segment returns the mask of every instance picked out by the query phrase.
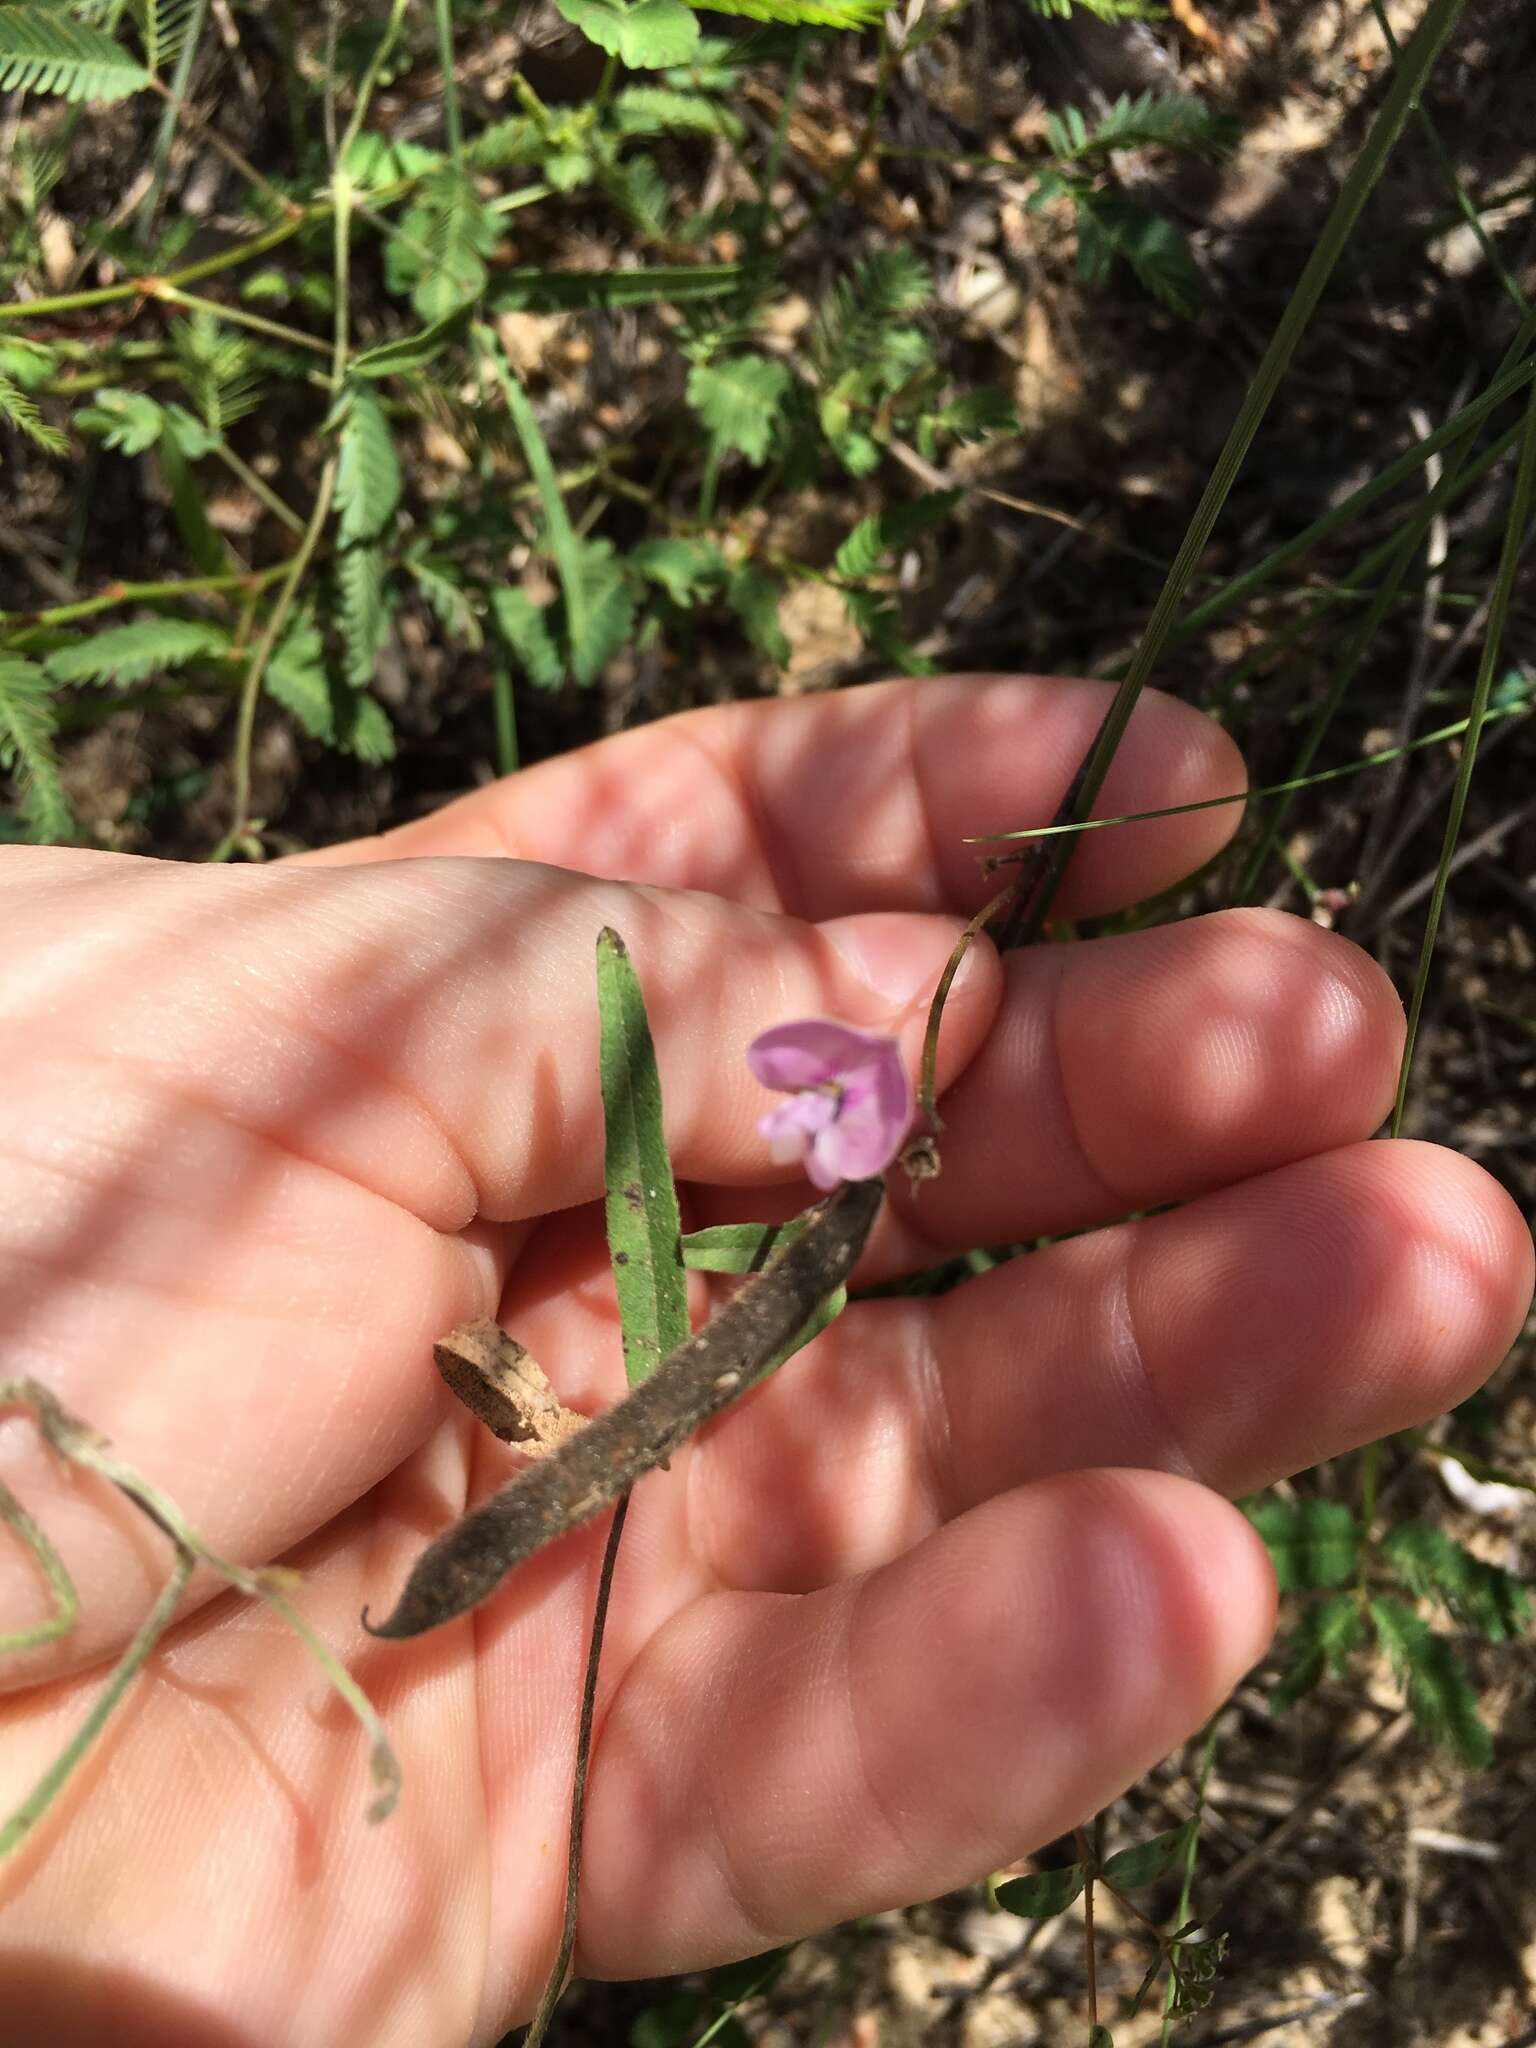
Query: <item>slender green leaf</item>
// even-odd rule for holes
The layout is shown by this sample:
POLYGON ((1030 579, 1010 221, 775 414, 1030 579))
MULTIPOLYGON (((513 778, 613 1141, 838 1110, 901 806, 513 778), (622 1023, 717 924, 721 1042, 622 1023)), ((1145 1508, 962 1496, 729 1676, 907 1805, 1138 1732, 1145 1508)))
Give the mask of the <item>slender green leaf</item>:
MULTIPOLYGON (((857 32, 879 21, 882 10, 882 0, 707 0, 710 12, 742 16, 750 19, 789 26, 824 26, 849 32, 857 32)), ((705 5, 706 0, 690 0, 690 4, 705 5)))
POLYGON ((682 1253, 687 1269, 740 1276, 759 1270, 773 1251, 791 1240, 805 1227, 803 1218, 797 1217, 780 1224, 745 1223, 709 1226, 682 1237, 682 1253))
POLYGON ((744 274, 742 266, 729 264, 704 264, 601 270, 553 271, 535 266, 498 272, 486 300, 493 310, 555 310, 605 308, 658 303, 680 304, 726 297, 740 288, 744 274))
POLYGON ((663 1130, 660 1081, 641 988, 621 936, 605 927, 597 942, 597 975, 600 1028, 600 1066, 605 1135, 605 1214, 619 1308, 626 1373, 631 1386, 642 1382, 689 1334, 686 1282, 682 1260, 680 1212, 663 1130))
POLYGON ((959 489, 928 492, 910 504, 900 505, 862 519, 838 548, 833 565, 840 575, 860 582, 875 572, 887 558, 902 551, 916 537, 946 519, 965 494, 959 489))
POLYGON ((410 373, 422 368, 463 332, 465 315, 462 307, 412 333, 364 351, 354 357, 349 367, 352 377, 377 379, 392 375, 410 373))

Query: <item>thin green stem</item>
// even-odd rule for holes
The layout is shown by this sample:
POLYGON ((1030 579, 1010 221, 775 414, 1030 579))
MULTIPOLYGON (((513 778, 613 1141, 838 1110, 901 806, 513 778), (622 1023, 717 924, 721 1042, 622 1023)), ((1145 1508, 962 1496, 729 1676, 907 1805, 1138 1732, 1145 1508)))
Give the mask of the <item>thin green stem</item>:
POLYGON ((451 0, 434 0, 434 14, 438 48, 445 136, 448 146, 448 153, 456 168, 462 168, 463 137, 457 87, 456 62, 454 48, 451 0))
POLYGON ((193 64, 206 21, 208 0, 194 0, 187 20, 170 87, 172 99, 163 107, 153 153, 151 183, 135 215, 135 234, 141 243, 147 241, 159 204, 176 128, 178 106, 186 94, 193 64))
MULTIPOLYGON (((1196 1791, 1194 1822, 1184 1853, 1180 1892, 1175 1924, 1175 1932, 1186 1926, 1190 1920, 1194 1878, 1197 1861, 1201 1826, 1216 1752, 1218 1717, 1214 1715, 1206 1727, 1196 1791)), ((1169 2048, 1178 1992, 1177 1978, 1170 1960, 1168 1981, 1165 1987, 1163 2018, 1158 2048, 1169 2048)))
MULTIPOLYGON (((1504 291, 1524 317, 1531 309, 1518 284, 1503 263, 1460 177, 1431 116, 1421 103, 1416 103, 1414 111, 1421 132, 1462 218, 1471 230, 1490 269, 1504 291)), ((1399 45, 1382 0, 1370 0, 1371 8, 1395 64, 1400 54, 1399 45)))
POLYGON ((245 308, 191 294, 172 284, 149 280, 145 295, 171 305, 205 313, 216 319, 240 326, 281 342, 288 346, 323 355, 330 355, 329 345, 313 335, 254 313, 245 308))
POLYGON ((4 1482, 0 1482, 0 1521, 11 1527, 33 1554, 47 1582, 53 1604, 53 1612, 41 1622, 0 1636, 0 1653, 11 1654, 69 1634, 78 1616, 78 1595, 64 1562, 43 1530, 4 1482))
POLYGON ((112 285, 25 301, 0 304, 0 320, 34 320, 148 296, 150 283, 176 288, 235 267, 265 253, 294 236, 316 213, 307 209, 258 234, 157 280, 134 277, 112 285))
POLYGON ((382 33, 359 85, 352 112, 339 145, 338 163, 344 165, 348 154, 362 129, 377 84, 400 31, 408 0, 391 0, 391 8, 382 33))
POLYGON ((520 766, 516 720, 514 688, 509 661, 499 650, 493 650, 490 658, 497 772, 504 776, 516 773, 520 766))
MULTIPOLYGON (((1337 262, 1464 4, 1464 0, 1432 0, 1393 74, 1388 91, 1282 315, 1219 456, 1130 665, 1070 795, 1072 818, 1089 816, 1141 693, 1163 652, 1175 616, 1248 451, 1337 262)), ((1044 871, 1020 892, 1016 909, 1008 914, 998 937, 1001 945, 1025 943, 1039 935, 1066 869, 1073 842, 1064 841, 1059 852, 1046 854, 1044 871)))
POLYGON ((179 1550, 168 1582, 93 1701, 83 1721, 48 1770, 0 1828, 0 1860, 14 1852, 41 1819, 78 1766, 173 1619, 178 1604, 192 1572, 194 1560, 189 1552, 179 1550))
POLYGON ((222 439, 215 444, 213 452, 274 517, 296 534, 302 536, 305 529, 305 521, 222 439))
POLYGON ((1406 1036, 1390 1129, 1392 1137, 1400 1135, 1431 966, 1444 906, 1451 865, 1464 818, 1482 731, 1487 719, 1515 578, 1536 488, 1536 395, 1534 391, 1527 407, 1518 469, 1468 721, 1425 927, 1408 1016, 1406 1036))
POLYGON ((259 570, 171 580, 115 583, 97 596, 35 612, 0 612, 0 628, 19 627, 28 632, 62 626, 134 603, 154 603, 231 592, 257 592, 287 575, 291 558, 259 570))

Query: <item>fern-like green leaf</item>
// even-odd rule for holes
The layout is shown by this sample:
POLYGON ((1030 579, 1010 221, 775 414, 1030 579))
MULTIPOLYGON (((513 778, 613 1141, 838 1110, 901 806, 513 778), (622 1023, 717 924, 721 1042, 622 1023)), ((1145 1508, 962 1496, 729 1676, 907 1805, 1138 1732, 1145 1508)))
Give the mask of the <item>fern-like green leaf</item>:
POLYGON ((1203 282, 1186 238, 1174 222, 1116 194, 1078 189, 1073 194, 1077 207, 1078 269, 1085 282, 1104 283, 1117 256, 1124 259, 1145 290, 1175 313, 1190 319, 1199 308, 1203 282))
POLYGON ((581 609, 579 619, 571 614, 568 592, 563 594, 556 608, 562 620, 571 673, 582 686, 592 684, 631 636, 636 600, 621 566, 614 558, 611 544, 602 540, 580 542, 581 609))
POLYGON ((1457 1621, 1493 1641, 1512 1640, 1526 1633, 1531 1619, 1531 1598, 1526 1586, 1510 1573, 1471 1554, 1443 1532, 1423 1523, 1410 1522, 1397 1525, 1382 1542, 1382 1555, 1413 1594, 1441 1601, 1457 1621))
POLYGON ((483 632, 473 604, 458 580, 453 565, 412 555, 405 564, 446 636, 454 642, 474 651, 483 645, 483 632))
POLYGON ((337 744, 346 752, 367 763, 378 764, 394 759, 396 749, 394 731, 387 714, 377 699, 365 692, 348 692, 339 710, 337 729, 337 744))
POLYGON ((379 549, 361 541, 338 551, 336 572, 345 682, 354 688, 364 688, 373 679, 377 656, 388 630, 388 611, 385 598, 383 556, 379 549))
POLYGON ((686 61, 699 41, 698 22, 682 0, 555 0, 559 13, 593 42, 633 69, 659 69, 686 61))
POLYGON ((7 420, 37 445, 50 454, 62 454, 69 448, 66 435, 46 420, 35 400, 18 384, 0 371, 0 418, 7 420))
POLYGON ((731 573, 726 589, 726 599, 739 618, 750 642, 765 658, 777 667, 786 666, 792 649, 779 621, 779 606, 782 593, 779 582, 766 571, 752 564, 742 564, 731 573))
POLYGON ((1319 1499, 1285 1501, 1271 1494, 1240 1504, 1268 1549, 1282 1591, 1329 1589, 1346 1584, 1354 1574, 1358 1557, 1359 1528, 1352 1510, 1344 1503, 1319 1499))
POLYGON ((211 623, 160 617, 149 617, 81 638, 50 652, 45 661, 46 674, 54 685, 105 684, 127 687, 144 681, 156 674, 176 670, 204 658, 224 656, 230 645, 228 633, 211 623))
POLYGON ((897 606, 889 599, 871 590, 854 587, 845 589, 840 594, 846 611, 867 644, 884 662, 906 674, 915 676, 935 673, 936 664, 931 658, 920 654, 908 641, 897 606))
POLYGON ((65 840, 73 836, 74 822, 62 787, 53 743, 56 723, 48 678, 40 664, 15 656, 0 656, 0 767, 13 775, 28 835, 40 842, 65 840))
POLYGON ((305 732, 317 740, 334 744, 336 737, 336 720, 333 688, 325 666, 322 640, 311 611, 306 606, 295 613, 273 651, 264 676, 264 690, 293 715, 305 732))
POLYGON ((610 181, 610 189, 642 240, 656 242, 668 239, 668 207, 665 183, 653 157, 642 154, 630 158, 617 168, 610 181))
POLYGON ((557 689, 563 679, 564 665, 550 628, 547 608, 537 607, 522 589, 511 588, 493 591, 490 602, 492 618, 501 637, 532 683, 542 689, 557 689))
POLYGON ((58 96, 72 102, 101 104, 116 101, 144 88, 150 82, 147 70, 109 36, 52 7, 37 5, 4 5, 0 7, 0 90, 25 90, 58 96))
POLYGON ((769 357, 745 355, 694 367, 688 378, 687 397, 719 448, 739 451, 751 462, 760 463, 766 458, 776 416, 789 388, 791 376, 785 365, 769 357))
POLYGON ((942 440, 947 438, 965 443, 979 443, 1005 436, 1015 436, 1020 431, 1017 413, 1007 394, 996 386, 979 386, 960 394, 936 411, 923 417, 919 424, 918 445, 925 457, 932 460, 942 440))
POLYGON ((1463 1763, 1473 1768, 1485 1768, 1493 1759, 1493 1740, 1479 1713, 1470 1680, 1449 1642, 1435 1633, 1415 1610, 1394 1599, 1372 1599, 1369 1610, 1379 1641, 1405 1691, 1414 1721, 1426 1736, 1451 1748, 1463 1763))
POLYGON ((133 0, 132 10, 143 46, 148 71, 163 78, 179 57, 199 9, 199 0, 133 0))
POLYGON ((1240 132, 1235 122, 1214 112, 1200 98, 1185 94, 1158 95, 1150 91, 1136 98, 1123 94, 1100 120, 1090 125, 1078 108, 1066 108, 1047 117, 1046 144, 1055 158, 1076 161, 1100 158, 1114 151, 1134 148, 1161 147, 1214 160, 1230 153, 1240 132))
POLYGON ((205 312, 174 321, 171 331, 176 375, 193 402, 205 427, 216 439, 222 438, 230 426, 253 410, 260 400, 260 385, 255 363, 255 348, 249 336, 235 331, 205 312))
POLYGON ((387 416, 376 394, 365 385, 350 388, 343 400, 335 490, 341 544, 377 540, 384 532, 400 501, 401 473, 387 416))
POLYGON ((678 90, 664 85, 630 85, 616 95, 612 105, 612 118, 621 135, 654 137, 705 134, 738 141, 745 131, 739 118, 718 100, 704 93, 678 90))
POLYGON ((494 251, 498 237, 497 223, 467 177, 449 164, 430 173, 422 182, 417 200, 400 221, 401 232, 386 245, 385 276, 390 291, 409 294, 417 312, 426 322, 437 323, 479 298, 487 278, 486 258, 494 251))
POLYGON ((165 427, 166 415, 163 408, 145 394, 111 387, 101 387, 95 393, 93 405, 76 410, 73 422, 83 430, 100 435, 107 447, 131 456, 141 454, 154 445, 165 427))
POLYGON ((812 353, 825 379, 831 380, 847 368, 861 367, 881 346, 899 315, 921 309, 931 303, 934 287, 931 273, 921 259, 903 247, 878 250, 858 263, 850 275, 835 285, 819 306, 812 334, 812 353))
POLYGON ((718 548, 712 541, 675 536, 644 542, 634 549, 629 558, 632 567, 665 589, 672 601, 683 608, 690 608, 700 597, 717 586, 725 577, 725 564, 718 548))
POLYGON ((549 145, 531 118, 518 114, 496 122, 483 129, 464 147, 464 161, 476 169, 491 172, 521 166, 539 164, 549 145))
POLYGON ((842 543, 833 561, 838 574, 854 582, 862 582, 875 572, 888 557, 901 551, 914 539, 947 517, 964 494, 958 489, 930 492, 909 504, 896 506, 861 520, 842 543))
POLYGON ((1272 1711, 1282 1712, 1319 1683, 1327 1669, 1342 1677, 1350 1655, 1359 1647, 1364 1633, 1364 1614, 1352 1590, 1306 1605, 1286 1640, 1281 1676, 1268 1700, 1272 1711))

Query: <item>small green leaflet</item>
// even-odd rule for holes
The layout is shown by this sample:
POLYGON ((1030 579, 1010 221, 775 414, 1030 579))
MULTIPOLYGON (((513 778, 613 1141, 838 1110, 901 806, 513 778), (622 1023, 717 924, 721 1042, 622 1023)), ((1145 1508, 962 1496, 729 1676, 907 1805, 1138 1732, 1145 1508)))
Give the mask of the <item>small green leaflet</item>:
POLYGON ((605 1134, 606 1223, 619 1307, 626 1374, 630 1385, 638 1385, 690 1335, 686 1283, 682 1261, 680 1212, 663 1130, 660 1082, 641 989, 622 937, 605 927, 597 941, 597 976, 600 1029, 600 1068, 605 1134))
POLYGON ((688 378, 687 397, 720 448, 737 450, 753 463, 760 463, 766 458, 776 416, 789 387, 792 375, 784 364, 759 355, 747 355, 694 366, 688 378))
POLYGON ((1117 1852, 1104 1863, 1102 1873, 1107 1882, 1125 1889, 1134 1889, 1156 1883, 1182 1863, 1195 1836, 1197 1824, 1192 1819, 1178 1828, 1162 1833, 1117 1852))
POLYGON ((1087 1874, 1083 1865, 1075 1863, 1063 1868, 1043 1871, 1007 1881, 996 1888, 996 1902, 1004 1909, 1020 1917, 1038 1919, 1052 1917, 1068 1908, 1082 1892, 1087 1874))
POLYGON ((401 495, 401 473, 387 417, 377 396, 364 386, 350 389, 342 399, 338 462, 335 491, 342 545, 379 539, 396 509, 401 495))
POLYGON ((322 641, 311 612, 302 606, 291 618, 269 660, 263 681, 266 691, 289 711, 311 737, 329 743, 335 743, 336 718, 330 681, 325 670, 322 641))
POLYGON ((179 668, 201 658, 224 656, 230 644, 228 633, 210 623, 164 618, 148 618, 78 639, 49 653, 44 663, 50 681, 62 685, 112 683, 123 687, 141 682, 158 673, 179 668))
POLYGON ((699 42, 698 22, 682 0, 597 0, 555 0, 559 12, 593 42, 618 57, 632 69, 659 69, 685 61, 699 42))
POLYGON ((1347 1584, 1356 1569, 1359 1534, 1353 1513, 1345 1503, 1315 1499, 1287 1501, 1268 1495, 1240 1504, 1268 1548, 1282 1591, 1325 1589, 1347 1584))

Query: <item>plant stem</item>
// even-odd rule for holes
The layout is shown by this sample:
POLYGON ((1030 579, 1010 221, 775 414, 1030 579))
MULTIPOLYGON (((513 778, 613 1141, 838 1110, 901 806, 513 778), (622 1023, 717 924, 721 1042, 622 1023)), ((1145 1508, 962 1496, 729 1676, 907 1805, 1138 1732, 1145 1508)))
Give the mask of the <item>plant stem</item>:
MULTIPOLYGON (((1087 758, 1070 792, 1071 818, 1084 818, 1090 813, 1142 691, 1160 657, 1178 609, 1253 440, 1337 262, 1464 4, 1464 0, 1432 0, 1392 77, 1389 89, 1280 319, 1214 467, 1139 644, 1087 758)), ((1066 850, 1046 855, 1042 871, 1023 883, 997 937, 1001 947, 1031 942, 1042 929, 1070 858, 1071 840, 1057 843, 1066 850)))
POLYGON ((1450 868, 1465 813, 1482 730, 1485 725, 1520 555, 1536 489, 1536 394, 1534 390, 1527 406, 1517 474, 1462 751, 1452 795, 1409 1008, 1407 1030, 1389 1135, 1400 1136, 1428 980, 1446 896, 1450 868))
POLYGON ((451 8, 451 0, 434 0, 434 13, 438 47, 445 137, 448 145, 448 153, 456 168, 462 168, 463 137, 458 97, 451 8))

